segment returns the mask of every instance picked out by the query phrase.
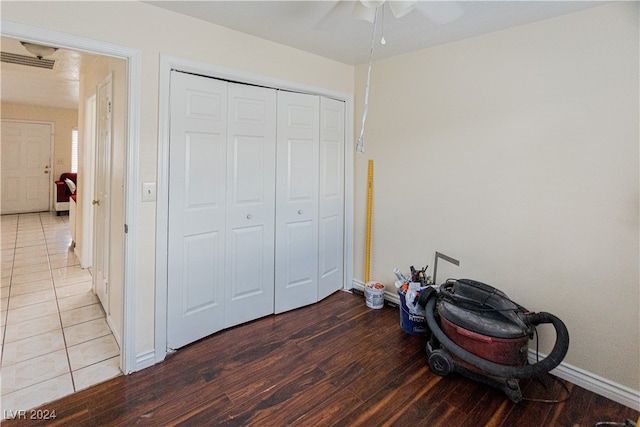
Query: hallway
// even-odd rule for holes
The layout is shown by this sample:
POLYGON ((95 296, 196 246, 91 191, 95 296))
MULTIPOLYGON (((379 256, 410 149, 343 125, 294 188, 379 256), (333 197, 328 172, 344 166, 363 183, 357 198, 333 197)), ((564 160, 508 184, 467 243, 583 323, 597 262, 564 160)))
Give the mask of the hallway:
POLYGON ((0 388, 3 419, 9 411, 30 409, 120 375, 119 360, 120 349, 106 321, 103 309, 92 289, 91 273, 81 268, 72 248, 67 216, 56 216, 54 211, 28 214, 1 216, 1 278, 0 299, 1 303, 0 332, 2 378, 0 388))

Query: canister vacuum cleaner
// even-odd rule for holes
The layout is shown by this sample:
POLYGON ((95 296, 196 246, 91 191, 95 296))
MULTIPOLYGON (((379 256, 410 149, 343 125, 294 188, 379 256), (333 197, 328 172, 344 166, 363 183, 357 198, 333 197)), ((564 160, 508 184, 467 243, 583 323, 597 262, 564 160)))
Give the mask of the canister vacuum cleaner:
POLYGON ((554 315, 545 312, 533 313, 508 298, 502 291, 480 282, 468 279, 450 280, 438 287, 430 286, 422 290, 418 303, 425 308, 427 324, 431 332, 431 337, 427 345, 427 354, 429 366, 434 373, 443 376, 456 372, 472 379, 500 389, 515 403, 523 399, 518 380, 542 376, 559 365, 568 351, 569 335, 565 324, 554 315), (553 349, 547 357, 533 364, 528 364, 528 342, 539 324, 552 324, 556 333, 556 340, 553 349))

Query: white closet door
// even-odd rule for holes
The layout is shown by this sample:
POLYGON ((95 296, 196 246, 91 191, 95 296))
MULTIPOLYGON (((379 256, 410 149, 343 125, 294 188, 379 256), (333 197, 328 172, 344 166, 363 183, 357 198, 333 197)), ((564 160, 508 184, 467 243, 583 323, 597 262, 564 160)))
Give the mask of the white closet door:
POLYGON ((225 305, 225 327, 234 326, 273 313, 274 307, 275 178, 276 124, 276 90, 230 83, 228 95, 227 178, 228 185, 227 204, 227 217, 225 305))
POLYGON ((275 312, 278 313, 313 303, 318 300, 318 181, 319 147, 319 98, 315 96, 279 91, 278 96, 276 225, 275 312))
POLYGON ((343 287, 344 232, 343 228, 344 218, 344 154, 345 132, 344 126, 345 108, 344 102, 322 97, 320 101, 320 163, 319 180, 319 267, 318 300, 322 299, 343 287))
POLYGON ((169 348, 177 348, 206 336, 223 328, 224 309, 226 166, 227 83, 172 71, 171 82, 171 122, 169 156, 169 171, 168 288, 168 309, 167 342, 169 348))

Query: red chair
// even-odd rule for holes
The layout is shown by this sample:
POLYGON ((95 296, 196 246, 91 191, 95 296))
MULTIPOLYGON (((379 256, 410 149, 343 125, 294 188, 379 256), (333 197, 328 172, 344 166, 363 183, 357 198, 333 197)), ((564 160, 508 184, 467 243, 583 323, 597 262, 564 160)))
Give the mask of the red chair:
POLYGON ((69 211, 69 199, 76 191, 77 173, 63 173, 58 181, 55 181, 54 186, 54 208, 58 216, 65 211, 69 211))

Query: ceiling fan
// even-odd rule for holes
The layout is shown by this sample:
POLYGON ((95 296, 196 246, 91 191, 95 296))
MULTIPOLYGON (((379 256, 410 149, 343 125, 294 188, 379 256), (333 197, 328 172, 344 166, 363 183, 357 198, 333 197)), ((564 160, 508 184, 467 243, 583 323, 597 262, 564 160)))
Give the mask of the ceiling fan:
MULTIPOLYGON (((354 2, 354 7, 352 12, 352 16, 357 19, 361 19, 373 23, 374 21, 377 8, 385 4, 385 0, 360 0, 354 2)), ((417 4, 417 0, 391 0, 387 2, 394 17, 399 18, 414 10, 417 4)))
MULTIPOLYGON (((371 72, 376 33, 376 26, 378 19, 378 11, 382 10, 382 22, 384 22, 384 9, 387 4, 395 18, 401 18, 420 6, 422 14, 435 23, 441 25, 454 21, 460 17, 463 12, 460 6, 454 2, 443 2, 407 0, 338 0, 336 4, 332 7, 316 26, 318 28, 328 28, 330 21, 336 21, 345 16, 345 8, 353 5, 351 16, 356 19, 364 20, 373 24, 373 28, 365 93, 361 128, 355 151, 364 152, 364 133, 368 110, 371 72)), ((385 45, 384 30, 380 43, 385 45)))
POLYGON ((461 6, 453 1, 385 0, 338 0, 320 20, 314 27, 318 29, 329 29, 343 17, 350 13, 354 19, 367 21, 373 23, 378 10, 384 10, 388 7, 395 18, 400 18, 408 14, 414 10, 436 24, 441 25, 454 21, 460 17, 463 13, 461 6))

